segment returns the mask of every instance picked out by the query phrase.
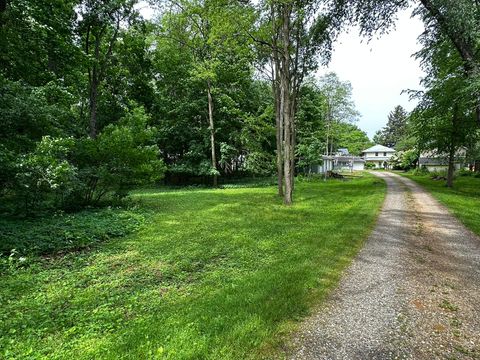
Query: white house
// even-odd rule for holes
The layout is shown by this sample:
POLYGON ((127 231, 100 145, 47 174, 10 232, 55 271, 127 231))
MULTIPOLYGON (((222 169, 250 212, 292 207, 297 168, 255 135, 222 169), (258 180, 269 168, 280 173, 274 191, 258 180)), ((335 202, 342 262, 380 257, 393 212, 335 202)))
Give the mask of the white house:
POLYGON ((362 152, 363 157, 366 163, 374 163, 376 168, 388 168, 388 162, 394 154, 395 150, 382 145, 377 144, 367 149, 362 152))

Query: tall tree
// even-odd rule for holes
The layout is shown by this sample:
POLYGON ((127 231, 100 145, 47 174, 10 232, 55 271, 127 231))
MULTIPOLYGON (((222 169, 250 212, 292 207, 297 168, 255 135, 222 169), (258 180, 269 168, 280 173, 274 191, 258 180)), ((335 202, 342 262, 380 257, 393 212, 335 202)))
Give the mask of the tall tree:
POLYGON ((381 130, 376 133, 373 139, 375 143, 383 145, 388 147, 395 148, 398 143, 403 139, 406 134, 407 124, 407 120, 408 114, 402 106, 398 105, 394 109, 388 116, 388 121, 385 127, 381 130))
POLYGON ((412 125, 418 144, 419 150, 426 150, 438 157, 446 157, 448 161, 447 186, 452 187, 455 168, 454 166, 458 150, 478 139, 478 127, 475 120, 475 112, 470 105, 476 101, 471 93, 465 91, 468 82, 468 78, 464 71, 461 58, 452 46, 451 42, 440 32, 427 32, 421 37, 425 48, 416 55, 422 58, 426 75, 423 81, 427 91, 418 94, 421 100, 414 112, 412 119, 412 125))
POLYGON ((89 131, 90 137, 95 138, 98 132, 97 113, 100 88, 105 78, 107 70, 111 66, 114 49, 117 44, 123 26, 129 25, 136 19, 138 14, 133 7, 138 0, 109 0, 100 2, 93 0, 84 0, 79 7, 79 14, 81 19, 78 26, 78 33, 82 42, 82 48, 87 61, 88 85, 89 123, 89 131))
POLYGON ((270 44, 272 51, 274 83, 273 82, 276 108, 277 130, 277 142, 283 145, 277 150, 278 154, 277 161, 283 165, 282 169, 278 165, 279 193, 284 182, 283 198, 286 205, 292 204, 294 184, 294 152, 296 139, 295 134, 295 117, 298 105, 299 92, 306 75, 318 67, 318 54, 322 54, 326 60, 329 56, 329 51, 331 43, 330 24, 330 17, 321 10, 321 3, 314 1, 305 1, 293 0, 281 1, 272 0, 261 3, 269 15, 269 24, 271 24, 271 35, 270 44))
POLYGON ((358 119, 359 114, 352 99, 352 85, 347 81, 341 81, 336 73, 328 73, 320 79, 318 86, 325 99, 325 109, 324 107, 326 125, 325 140, 325 155, 332 154, 334 143, 333 139, 336 135, 337 125, 341 123, 353 122, 358 119))
POLYGON ((220 96, 218 83, 228 67, 231 71, 235 65, 239 74, 249 73, 250 69, 247 59, 251 57, 246 35, 242 36, 238 29, 248 28, 251 14, 250 8, 239 3, 234 3, 224 0, 205 0, 201 1, 181 0, 170 2, 171 14, 164 19, 162 34, 184 46, 188 47, 193 58, 194 68, 190 71, 193 81, 202 83, 206 93, 208 128, 210 137, 211 173, 213 177, 213 185, 217 186, 218 173, 218 162, 216 134, 215 107, 215 96, 220 96), (242 64, 245 68, 240 70, 242 64))

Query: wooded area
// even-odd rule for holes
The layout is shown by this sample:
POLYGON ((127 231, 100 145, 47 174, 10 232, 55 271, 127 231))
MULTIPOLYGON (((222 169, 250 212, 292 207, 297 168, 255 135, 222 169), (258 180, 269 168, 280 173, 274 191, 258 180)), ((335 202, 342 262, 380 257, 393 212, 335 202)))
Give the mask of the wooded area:
POLYGON ((474 0, 55 0, 0 0, 0 359, 266 359, 291 358, 291 336, 315 309, 331 314, 335 306, 343 315, 332 319, 333 338, 308 325, 309 334, 317 337, 312 350, 331 350, 345 358, 344 345, 358 347, 355 359, 368 354, 417 358, 474 356, 479 353, 477 320, 478 266, 479 205, 480 40, 480 4, 474 0), (374 144, 355 123, 360 115, 354 106, 351 83, 332 72, 319 76, 319 69, 329 62, 338 34, 358 24, 366 40, 394 29, 397 13, 413 5, 426 30, 420 37, 422 48, 416 55, 425 71, 423 92, 406 89, 419 104, 410 114, 398 105, 388 116, 386 126, 375 135, 374 142, 396 148, 396 155, 378 166, 402 169, 443 204, 435 204, 426 192, 396 174, 380 171, 346 176, 329 171, 334 179, 328 181, 310 174, 324 158, 346 147, 355 157, 374 144), (448 157, 448 174, 430 174, 418 167, 421 152, 448 157), (465 148, 470 169, 460 169, 453 186, 455 154, 465 148), (406 320, 413 310, 412 320, 429 319, 428 328, 406 320), (410 344, 413 339, 427 355, 417 356, 410 344), (337 285, 356 272, 350 287, 337 285), (440 347, 425 339, 446 340, 440 347), (345 298, 333 292, 343 286, 345 298), (362 248, 362 261, 352 261, 362 248), (333 306, 324 306, 330 293, 333 306))
MULTIPOLYGON (((209 183, 214 186, 228 178, 278 174, 278 192, 287 204, 292 204, 295 174, 301 169, 321 162, 321 156, 342 147, 358 150, 370 144, 367 136, 352 123, 358 115, 351 100, 351 87, 332 73, 320 79, 313 76, 320 65, 328 63, 336 35, 350 24, 359 24, 365 37, 387 31, 394 25, 396 12, 409 6, 407 1, 340 0, 308 1, 270 1, 251 2, 223 0, 182 0, 139 2, 135 0, 67 0, 46 3, 38 0, 4 1, 0 9, 0 114, 1 118, 0 173, 1 196, 15 212, 30 212, 38 208, 75 208, 98 203, 107 198, 121 199, 135 186, 162 180, 171 184, 209 183), (140 15, 140 5, 155 8, 158 15, 149 21, 140 15)), ((423 48, 417 55, 428 74, 423 81, 426 91, 412 94, 420 99, 420 104, 410 117, 414 144, 452 154, 460 147, 475 143, 480 113, 479 86, 479 6, 475 1, 421 0, 415 14, 423 19, 427 30, 421 37, 423 48)))

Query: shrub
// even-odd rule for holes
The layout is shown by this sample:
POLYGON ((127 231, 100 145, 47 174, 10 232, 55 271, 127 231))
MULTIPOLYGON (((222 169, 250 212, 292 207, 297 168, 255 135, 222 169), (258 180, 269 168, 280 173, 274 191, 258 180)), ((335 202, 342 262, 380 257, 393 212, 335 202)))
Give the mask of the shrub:
POLYGON ((366 162, 364 168, 367 169, 372 169, 376 168, 376 165, 373 163, 366 162))
MULTIPOLYGON (((434 171, 429 173, 430 177, 435 180, 444 179, 442 178, 447 178, 447 170, 442 170, 440 171, 434 171)), ((455 173, 454 176, 455 178, 455 173)))
POLYGON ((419 167, 421 168, 416 168, 411 171, 412 175, 417 176, 419 176, 428 175, 429 173, 428 169, 424 167, 419 167))
MULTIPOLYGON (((31 152, 21 155, 17 155, 0 145, 0 184, 14 191, 9 196, 16 205, 16 211, 22 209, 26 213, 46 209, 71 209, 91 204, 96 204, 107 195, 111 195, 115 199, 123 199, 133 187, 154 182, 163 177, 165 168, 159 157, 159 150, 156 144, 156 130, 146 124, 149 120, 142 107, 136 107, 117 123, 109 125, 94 139, 85 137, 79 139, 44 136, 31 152)), ((6 196, 5 189, 1 195, 6 196)), ((7 211, 9 206, 3 206, 7 211)))
POLYGON ((52 138, 46 135, 37 145, 34 151, 25 155, 20 156, 17 160, 15 180, 15 189, 17 197, 21 199, 27 213, 39 207, 45 207, 47 201, 53 201, 52 206, 57 207, 61 206, 72 190, 77 180, 77 169, 69 162, 67 158, 74 143, 73 138, 52 138))
POLYGON ((156 129, 147 125, 148 117, 142 108, 136 107, 117 123, 109 125, 100 133, 96 139, 86 138, 79 140, 76 149, 76 158, 78 162, 79 174, 82 184, 81 190, 78 195, 84 203, 98 203, 105 195, 110 194, 119 199, 124 198, 133 187, 154 182, 162 178, 166 167, 159 158, 159 149, 155 143, 156 129))
POLYGON ((474 176, 475 173, 472 171, 465 169, 462 168, 457 171, 457 175, 462 177, 473 176, 474 176))

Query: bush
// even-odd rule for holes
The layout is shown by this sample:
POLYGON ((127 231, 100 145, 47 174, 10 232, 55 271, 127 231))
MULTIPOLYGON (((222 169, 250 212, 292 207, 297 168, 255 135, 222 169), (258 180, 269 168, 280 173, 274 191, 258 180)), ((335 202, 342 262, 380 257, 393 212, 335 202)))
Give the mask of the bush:
POLYGON ((142 108, 135 108, 117 123, 109 125, 100 133, 96 139, 84 138, 78 141, 75 157, 78 162, 79 174, 82 184, 81 190, 78 195, 85 204, 97 203, 106 195, 110 193, 117 199, 125 197, 132 188, 136 186, 152 183, 161 179, 165 171, 165 166, 159 158, 159 149, 155 143, 156 129, 147 125, 148 118, 142 108))
POLYGON ((77 169, 67 159, 74 142, 72 138, 52 138, 46 135, 37 145, 33 152, 21 156, 17 159, 18 163, 15 170, 15 192, 21 203, 27 213, 39 207, 48 207, 45 203, 50 202, 52 207, 61 207, 77 182, 77 169))
POLYGON ((474 172, 466 169, 461 168, 463 169, 460 169, 456 172, 458 176, 465 177, 470 176, 474 176, 475 174, 474 172))
MULTIPOLYGON (((445 178, 447 178, 447 170, 443 170, 441 171, 434 171, 429 173, 430 177, 435 180, 439 180, 445 178)), ((454 176, 455 178, 455 175, 454 176)))
POLYGON ((411 171, 411 174, 415 176, 419 176, 428 175, 429 173, 429 171, 424 167, 420 167, 422 168, 416 168, 411 171))
POLYGON ((367 169, 375 169, 376 167, 377 166, 373 163, 371 163, 367 162, 366 164, 365 162, 364 168, 367 169))

